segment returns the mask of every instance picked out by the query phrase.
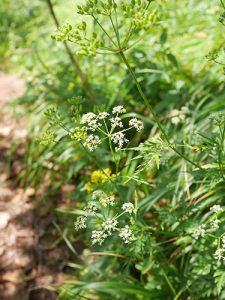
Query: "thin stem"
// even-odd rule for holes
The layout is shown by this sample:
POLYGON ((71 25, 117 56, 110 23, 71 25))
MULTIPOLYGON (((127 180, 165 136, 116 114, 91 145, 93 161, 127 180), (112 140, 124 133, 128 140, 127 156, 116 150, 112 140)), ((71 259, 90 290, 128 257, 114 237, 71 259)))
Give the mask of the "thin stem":
POLYGON ((107 36, 114 46, 117 48, 117 45, 116 44, 105 29, 104 28, 94 15, 91 15, 96 22, 102 30, 107 36))
POLYGON ((176 296, 177 293, 176 292, 173 286, 172 285, 171 281, 170 280, 164 270, 162 270, 163 275, 171 290, 174 296, 176 296))
MULTIPOLYGON (((96 97, 94 92, 81 68, 66 41, 63 42, 67 53, 70 59, 75 72, 77 76, 83 84, 84 88, 91 99, 95 102, 96 102, 96 97)), ((51 1, 52 0, 45 0, 49 9, 50 14, 54 22, 57 27, 60 27, 60 24, 54 10, 54 7, 51 1)))
POLYGON ((196 167, 200 169, 202 169, 202 167, 188 158, 187 156, 183 154, 178 150, 171 144, 167 135, 161 123, 153 109, 146 97, 137 79, 136 75, 132 69, 130 65, 123 52, 120 52, 120 57, 127 67, 133 79, 140 94, 140 95, 144 102, 146 106, 151 113, 161 132, 163 135, 169 147, 181 157, 196 167))
POLYGON ((128 32, 126 36, 126 37, 122 43, 122 48, 124 48, 124 46, 128 43, 131 36, 132 36, 133 30, 133 26, 131 23, 130 26, 128 30, 128 32))
POLYGON ((150 33, 146 32, 142 35, 142 36, 132 43, 132 44, 125 48, 125 50, 127 50, 131 48, 137 44, 138 43, 146 37, 144 36, 146 36, 150 33))
POLYGON ((118 42, 120 48, 120 35, 119 30, 118 19, 117 15, 116 4, 114 0, 113 1, 114 5, 114 9, 116 24, 116 28, 117 30, 118 42))
MULTIPOLYGON (((127 36, 126 37, 123 43, 122 44, 122 48, 125 47, 125 46, 129 41, 133 34, 133 32, 136 28, 136 26, 133 27, 133 24, 130 24, 130 25, 127 36)), ((130 46, 126 48, 126 50, 130 48, 140 41, 140 39, 139 39, 130 46)), ((147 5, 146 6, 145 10, 147 10, 149 7, 152 1, 149 1, 147 5)), ((143 38, 142 36, 141 40, 143 38)))
POLYGON ((222 6, 225 10, 225 3, 224 5, 223 0, 220 0, 222 6))

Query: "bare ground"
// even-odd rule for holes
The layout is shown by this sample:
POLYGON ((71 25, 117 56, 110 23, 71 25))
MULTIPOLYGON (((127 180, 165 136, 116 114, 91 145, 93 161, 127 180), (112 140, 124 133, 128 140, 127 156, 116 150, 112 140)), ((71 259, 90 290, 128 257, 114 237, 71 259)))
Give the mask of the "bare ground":
POLYGON ((70 258, 70 254, 67 248, 63 243, 56 245, 54 243, 58 236, 52 224, 55 220, 55 216, 49 213, 49 208, 38 202, 37 191, 30 187, 25 189, 18 185, 17 176, 24 167, 22 162, 25 154, 25 146, 28 140, 28 133, 26 127, 26 119, 23 117, 17 118, 11 111, 7 105, 10 101, 23 95, 25 91, 25 82, 14 75, 0 73, 0 183, 0 300, 53 300, 57 298, 54 287, 60 284, 65 278, 64 269, 64 261, 70 258), (11 159, 9 160, 10 149, 16 140, 19 146, 11 159))

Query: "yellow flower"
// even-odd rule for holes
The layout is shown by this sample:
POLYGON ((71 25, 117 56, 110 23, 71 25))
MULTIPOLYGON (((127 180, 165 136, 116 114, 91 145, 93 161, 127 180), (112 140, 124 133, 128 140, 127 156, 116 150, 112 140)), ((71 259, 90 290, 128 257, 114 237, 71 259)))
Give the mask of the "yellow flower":
POLYGON ((91 181, 91 183, 102 184, 108 181, 110 177, 111 173, 111 170, 109 168, 105 168, 107 169, 101 170, 103 171, 99 170, 94 171, 91 175, 90 183, 91 181))
POLYGON ((103 169, 105 170, 96 170, 92 172, 91 176, 90 181, 85 184, 85 188, 88 193, 91 193, 94 189, 94 185, 97 184, 103 184, 109 180, 112 176, 111 173, 112 173, 110 169, 108 168, 103 169))

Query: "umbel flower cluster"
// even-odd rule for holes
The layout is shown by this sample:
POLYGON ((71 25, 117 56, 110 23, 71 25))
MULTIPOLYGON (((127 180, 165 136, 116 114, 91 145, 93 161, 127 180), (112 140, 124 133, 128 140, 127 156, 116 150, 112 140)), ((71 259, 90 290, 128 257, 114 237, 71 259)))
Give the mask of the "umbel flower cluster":
POLYGON ((70 136, 72 139, 82 143, 92 153, 104 140, 108 139, 110 148, 114 145, 116 150, 122 150, 129 141, 126 136, 127 131, 134 129, 139 133, 144 127, 143 122, 135 118, 131 118, 128 122, 128 128, 125 128, 124 124, 121 117, 126 112, 125 108, 121 105, 112 108, 112 114, 105 112, 100 112, 96 114, 92 112, 86 113, 81 116, 80 122, 79 126, 70 132, 70 136))
POLYGON ((220 229, 220 225, 221 221, 220 222, 219 215, 225 210, 219 205, 215 205, 210 208, 211 215, 209 220, 208 223, 199 225, 196 229, 193 234, 194 239, 204 238, 208 235, 216 237, 214 238, 218 240, 219 240, 217 249, 214 254, 214 257, 218 260, 225 260, 225 233, 218 237, 214 234, 220 229))
POLYGON ((124 51, 130 47, 129 43, 131 40, 133 45, 137 42, 133 36, 133 31, 137 32, 141 32, 141 36, 152 27, 158 20, 156 9, 148 9, 153 0, 142 0, 122 1, 108 0, 87 0, 85 4, 77 6, 77 13, 83 16, 90 16, 98 26, 100 31, 99 37, 95 30, 87 30, 87 24, 84 20, 74 28, 73 28, 71 24, 67 23, 57 29, 51 36, 54 40, 63 42, 68 41, 74 43, 78 46, 77 55, 81 55, 93 57, 97 54, 114 53, 118 53, 118 49, 121 45, 124 51), (111 28, 105 29, 104 23, 105 19, 111 23, 111 28), (111 37, 113 31, 117 37, 115 40, 111 37), (117 38, 121 37, 120 42, 117 38))
POLYGON ((132 227, 134 214, 137 212, 132 202, 123 203, 121 207, 118 202, 119 202, 113 194, 109 194, 101 190, 97 190, 92 193, 92 199, 86 207, 85 207, 83 215, 78 217, 75 223, 75 229, 77 230, 87 228, 88 224, 88 218, 93 221, 89 223, 95 224, 95 228, 91 233, 92 244, 102 245, 105 239, 113 235, 117 235, 126 245, 136 240, 132 227), (126 223, 124 223, 124 217, 122 218, 125 214, 126 223))

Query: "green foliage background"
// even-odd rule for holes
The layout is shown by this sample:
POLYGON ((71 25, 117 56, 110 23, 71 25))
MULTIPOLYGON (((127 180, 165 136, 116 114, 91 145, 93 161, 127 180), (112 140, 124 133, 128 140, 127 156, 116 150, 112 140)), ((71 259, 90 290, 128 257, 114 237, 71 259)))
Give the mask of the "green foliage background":
MULTIPOLYGON (((90 241, 90 232, 74 232, 73 222, 89 198, 84 188, 96 166, 87 157, 80 147, 65 135, 62 130, 55 131, 60 142, 44 146, 37 144, 36 138, 49 128, 44 112, 48 108, 57 105, 66 121, 70 122, 71 97, 80 96, 84 98, 83 112, 92 111, 93 102, 77 77, 63 45, 52 40, 50 36, 55 29, 55 25, 50 15, 45 1, 6 0, 0 7, 0 31, 1 35, 0 62, 2 70, 16 71, 27 79, 27 90, 25 96, 13 102, 14 107, 22 104, 27 115, 32 137, 27 146, 25 159, 26 167, 21 173, 19 179, 23 185, 39 186, 45 177, 49 179, 49 194, 55 194, 64 183, 72 183, 76 187, 71 196, 71 208, 67 209, 56 208, 55 213, 63 215, 64 224, 61 229, 63 238, 74 253, 74 262, 66 262, 75 272, 69 284, 63 285, 58 291, 60 299, 159 299, 225 299, 225 277, 224 262, 218 262, 214 257, 215 248, 214 238, 201 239, 194 241, 191 235, 192 229, 207 221, 209 207, 215 204, 224 205, 225 190, 224 185, 224 140, 220 140, 219 129, 212 120, 225 112, 225 98, 224 79, 222 66, 206 59, 209 52, 221 47, 224 42, 224 27, 217 21, 223 9, 219 1, 175 0, 163 1, 160 26, 154 27, 151 33, 129 53, 129 59, 143 89, 161 120, 173 143, 189 145, 182 151, 194 161, 205 166, 203 170, 197 170, 170 151, 154 152, 150 147, 143 153, 138 161, 132 161, 130 167, 126 169, 126 175, 132 175, 138 163, 148 163, 148 169, 141 175, 148 185, 133 181, 121 188, 121 193, 128 202, 134 189, 138 190, 139 199, 138 224, 144 228, 154 228, 147 236, 144 230, 140 235, 140 243, 134 247, 128 248, 115 240, 107 241, 103 247, 92 247, 90 241), (173 109, 179 109, 184 106, 189 108, 188 118, 176 127, 171 122, 169 114, 173 109), (78 240, 85 241, 83 253, 77 258, 76 247, 78 240), (222 156, 218 162, 218 147, 222 147, 222 156), (154 154, 157 154, 158 168, 154 154)), ((158 136, 157 128, 145 108, 127 70, 116 56, 98 56, 94 58, 76 57, 96 96, 96 104, 103 105, 109 109, 116 105, 124 105, 130 114, 135 114, 145 120, 145 130, 140 138, 141 142, 158 136)), ((83 18, 77 15, 75 1, 62 1, 58 0, 53 2, 56 14, 61 24, 67 21, 74 25, 83 18)), ((103 167, 113 168, 112 158, 99 150, 95 156, 103 167)), ((220 216, 221 223, 220 234, 224 233, 225 219, 224 214, 220 216)), ((72 53, 76 50, 75 44, 69 44, 72 53)), ((94 23, 89 24, 97 30, 94 23)))

